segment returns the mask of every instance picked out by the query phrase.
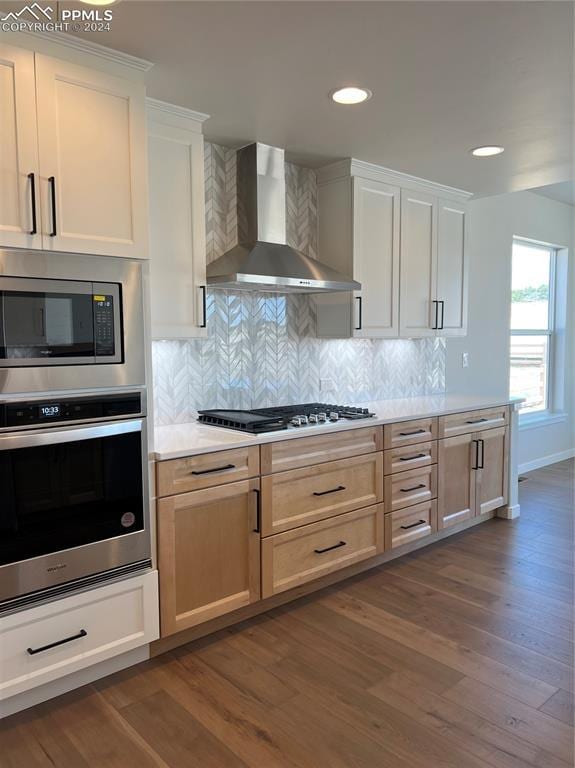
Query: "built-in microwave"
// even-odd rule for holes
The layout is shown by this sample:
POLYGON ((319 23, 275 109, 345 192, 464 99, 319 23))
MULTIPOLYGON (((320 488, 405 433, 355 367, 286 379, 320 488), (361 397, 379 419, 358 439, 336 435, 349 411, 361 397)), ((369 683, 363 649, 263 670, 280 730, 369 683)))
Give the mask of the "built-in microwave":
POLYGON ((121 284, 24 277, 0 277, 0 368, 59 366, 123 363, 122 305, 121 284))

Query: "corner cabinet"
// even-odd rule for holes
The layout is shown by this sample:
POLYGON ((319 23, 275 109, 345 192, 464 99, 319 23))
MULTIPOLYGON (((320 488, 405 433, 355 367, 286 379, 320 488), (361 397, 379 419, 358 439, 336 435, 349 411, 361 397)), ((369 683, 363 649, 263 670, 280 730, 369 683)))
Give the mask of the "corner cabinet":
POLYGON ((3 170, 0 186, 0 243, 6 246, 38 248, 46 250, 140 258, 147 258, 147 186, 144 84, 31 51, 0 45, 0 138, 3 149, 3 170))
POLYGON ((201 124, 208 116, 153 100, 147 99, 150 203, 150 277, 152 338, 167 339, 201 337, 206 335, 206 265, 204 177, 204 143, 201 124))
POLYGON ((466 334, 468 263, 465 247, 465 204, 469 195, 462 191, 429 182, 356 160, 347 160, 318 170, 319 243, 319 259, 362 283, 362 291, 316 297, 317 315, 317 332, 319 337, 417 338, 435 336, 461 336, 466 334))

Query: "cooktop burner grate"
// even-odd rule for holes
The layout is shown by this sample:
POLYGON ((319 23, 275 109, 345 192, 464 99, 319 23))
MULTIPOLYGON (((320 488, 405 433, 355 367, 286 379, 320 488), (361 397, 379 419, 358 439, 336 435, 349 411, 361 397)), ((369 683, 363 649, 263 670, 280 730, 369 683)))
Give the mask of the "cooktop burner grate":
POLYGON ((374 416, 367 408, 321 403, 309 403, 305 404, 290 405, 249 410, 200 410, 198 420, 202 423, 255 434, 291 428, 296 428, 346 420, 354 420, 370 418, 374 416))

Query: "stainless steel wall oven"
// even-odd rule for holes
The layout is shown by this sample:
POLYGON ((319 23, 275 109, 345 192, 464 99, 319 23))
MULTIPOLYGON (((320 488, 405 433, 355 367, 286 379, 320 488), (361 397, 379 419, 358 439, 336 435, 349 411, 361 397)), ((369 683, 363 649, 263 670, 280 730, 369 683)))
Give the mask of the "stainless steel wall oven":
POLYGON ((0 408, 0 611, 32 601, 47 590, 51 593, 63 591, 63 585, 89 583, 151 565, 149 502, 147 483, 147 444, 144 391, 3 402, 0 408))

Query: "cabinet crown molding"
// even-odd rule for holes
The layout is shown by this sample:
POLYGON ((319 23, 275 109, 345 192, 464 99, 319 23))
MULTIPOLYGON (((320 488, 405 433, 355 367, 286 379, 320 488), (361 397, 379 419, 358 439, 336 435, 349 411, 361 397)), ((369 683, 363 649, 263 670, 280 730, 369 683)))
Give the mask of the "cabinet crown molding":
POLYGON ((143 73, 147 72, 154 66, 153 62, 148 61, 102 45, 63 32, 43 32, 23 31, 7 35, 5 39, 12 39, 16 45, 25 45, 29 42, 29 47, 34 50, 51 55, 56 55, 54 48, 56 46, 99 58, 113 64, 122 66, 143 73), (50 46, 50 50, 44 50, 34 41, 41 41, 50 46))
POLYGON ((146 101, 148 115, 154 118, 159 118, 163 115, 167 115, 187 120, 191 120, 198 123, 202 123, 209 119, 210 115, 184 107, 158 100, 147 96, 146 101))
POLYGON ((376 181, 397 185, 403 188, 409 188, 428 191, 439 196, 461 200, 466 200, 472 197, 473 193, 463 190, 390 169, 386 167, 353 158, 346 158, 316 170, 318 185, 326 184, 345 177, 356 176, 376 181))

